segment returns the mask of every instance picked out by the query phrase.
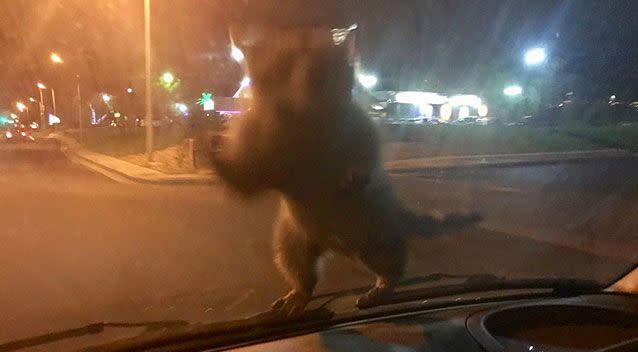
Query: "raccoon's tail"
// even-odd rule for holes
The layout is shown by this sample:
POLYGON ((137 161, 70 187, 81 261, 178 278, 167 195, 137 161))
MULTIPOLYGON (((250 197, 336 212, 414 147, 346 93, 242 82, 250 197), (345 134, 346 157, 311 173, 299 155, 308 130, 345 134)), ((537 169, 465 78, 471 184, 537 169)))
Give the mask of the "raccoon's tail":
POLYGON ((467 214, 459 213, 451 213, 441 217, 437 217, 429 215, 417 215, 412 213, 410 214, 411 222, 411 229, 410 233, 414 235, 425 237, 457 232, 465 228, 476 224, 482 221, 482 216, 477 213, 471 213, 467 214))

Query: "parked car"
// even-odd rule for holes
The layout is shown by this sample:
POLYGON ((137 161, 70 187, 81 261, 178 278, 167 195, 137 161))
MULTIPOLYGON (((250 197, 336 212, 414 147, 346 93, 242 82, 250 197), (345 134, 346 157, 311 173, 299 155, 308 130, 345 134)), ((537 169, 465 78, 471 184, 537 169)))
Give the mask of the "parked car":
POLYGON ((1 140, 8 142, 30 142, 35 140, 28 130, 20 128, 6 128, 0 136, 1 140))

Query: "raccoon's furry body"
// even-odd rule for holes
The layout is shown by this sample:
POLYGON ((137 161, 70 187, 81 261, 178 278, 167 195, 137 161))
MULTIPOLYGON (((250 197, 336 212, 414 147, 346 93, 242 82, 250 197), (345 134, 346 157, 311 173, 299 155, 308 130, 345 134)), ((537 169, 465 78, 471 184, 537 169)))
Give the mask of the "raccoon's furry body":
POLYGON ((252 105, 250 110, 231 125, 229 136, 211 158, 218 175, 233 189, 246 197, 275 189, 281 196, 281 205, 274 231, 275 262, 292 289, 289 294, 274 303, 273 308, 285 314, 292 315, 300 313, 310 299, 317 280, 316 262, 328 249, 358 259, 377 275, 376 287, 363 297, 364 301, 373 300, 390 291, 403 274, 406 257, 405 239, 410 235, 429 235, 454 229, 478 221, 478 216, 453 215, 441 220, 428 216, 418 216, 406 209, 395 194, 381 163, 379 138, 374 124, 351 100, 353 72, 343 48, 294 48, 265 47, 243 47, 252 83, 252 105))

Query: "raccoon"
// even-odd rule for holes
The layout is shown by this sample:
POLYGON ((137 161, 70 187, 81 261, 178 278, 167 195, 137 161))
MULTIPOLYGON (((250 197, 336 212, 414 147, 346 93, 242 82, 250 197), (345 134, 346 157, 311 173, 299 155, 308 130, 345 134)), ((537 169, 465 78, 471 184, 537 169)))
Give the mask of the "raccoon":
POLYGON ((280 196, 280 209, 274 228, 275 264, 292 288, 288 294, 274 302, 272 308, 279 314, 293 316, 302 313, 310 299, 318 279, 317 260, 329 250, 362 261, 377 277, 374 288, 360 298, 358 305, 368 305, 392 293, 393 287, 402 277, 406 263, 406 240, 411 236, 428 236, 457 230, 481 220, 478 214, 452 214, 442 218, 416 214, 405 207, 396 195, 381 162, 379 137, 375 125, 352 99, 354 72, 347 49, 342 46, 314 46, 296 42, 293 46, 282 40, 268 45, 253 44, 240 47, 244 54, 248 74, 252 80, 250 109, 241 117, 231 123, 228 135, 211 153, 211 163, 222 181, 239 194, 248 197, 275 190, 280 196))

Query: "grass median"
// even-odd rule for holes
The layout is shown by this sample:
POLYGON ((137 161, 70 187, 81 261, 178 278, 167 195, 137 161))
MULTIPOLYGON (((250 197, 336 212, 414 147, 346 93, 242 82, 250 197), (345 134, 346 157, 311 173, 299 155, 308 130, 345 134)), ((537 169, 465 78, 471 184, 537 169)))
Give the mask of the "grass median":
MULTIPOLYGON (((630 151, 638 151, 638 126, 547 128, 519 126, 453 126, 449 125, 429 126, 385 126, 380 130, 383 137, 383 152, 385 161, 444 156, 508 154, 606 149, 622 149, 630 151)), ((144 155, 145 147, 145 134, 143 128, 124 133, 116 128, 95 128, 86 130, 84 146, 94 151, 113 156, 141 165, 146 166, 144 155)), ((184 130, 178 126, 167 126, 155 129, 155 159, 159 162, 153 167, 165 173, 184 173, 193 172, 192 163, 185 161, 184 138, 184 130)), ((196 167, 208 167, 202 164, 196 167)))
MULTIPOLYGON (((86 148, 99 153, 117 157, 127 155, 145 153, 145 129, 140 127, 126 131, 113 127, 94 127, 85 130, 82 145, 86 148)), ((154 128, 154 149, 164 149, 179 144, 184 138, 185 134, 183 128, 175 125, 154 128)), ((66 132, 78 140, 79 136, 78 131, 66 132)))

